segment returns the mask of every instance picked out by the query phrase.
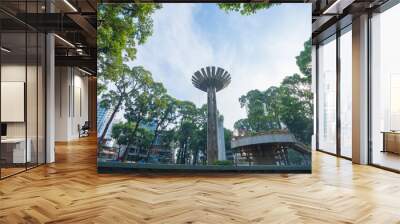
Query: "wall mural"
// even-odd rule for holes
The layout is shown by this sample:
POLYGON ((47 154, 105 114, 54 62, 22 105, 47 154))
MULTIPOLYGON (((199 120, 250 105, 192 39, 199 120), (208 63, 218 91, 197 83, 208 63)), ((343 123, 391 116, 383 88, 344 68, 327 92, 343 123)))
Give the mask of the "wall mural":
POLYGON ((311 173, 311 138, 313 131, 313 96, 311 90, 311 4, 271 4, 267 3, 247 4, 157 4, 153 3, 107 4, 98 4, 98 103, 97 108, 98 146, 98 170, 102 172, 140 169, 153 170, 290 172, 311 173))

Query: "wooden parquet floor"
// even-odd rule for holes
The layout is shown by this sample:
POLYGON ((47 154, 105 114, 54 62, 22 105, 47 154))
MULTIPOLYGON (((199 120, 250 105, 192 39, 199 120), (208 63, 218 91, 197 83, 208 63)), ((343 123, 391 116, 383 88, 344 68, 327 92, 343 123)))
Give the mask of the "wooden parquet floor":
POLYGON ((95 165, 96 157, 96 138, 87 138, 80 141, 57 145, 56 163, 40 167, 7 179, 0 181, 0 223, 171 223, 210 223, 214 224, 237 223, 368 223, 375 224, 400 223, 400 175, 368 166, 351 165, 351 162, 318 152, 313 152, 313 174, 290 175, 274 174, 248 174, 170 175, 97 174, 95 165))

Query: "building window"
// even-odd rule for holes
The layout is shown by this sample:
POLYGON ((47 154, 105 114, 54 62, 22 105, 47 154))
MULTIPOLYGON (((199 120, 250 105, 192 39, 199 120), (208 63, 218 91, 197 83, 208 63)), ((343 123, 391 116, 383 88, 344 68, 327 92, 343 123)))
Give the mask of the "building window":
MULTIPOLYGON (((2 11, 0 15, 0 90, 1 94, 0 101, 1 144, 0 145, 0 179, 4 178, 37 166, 45 162, 45 61, 46 56, 45 47, 46 42, 45 35, 37 30, 26 25, 11 14, 7 14, 2 11)), ((33 2, 19 2, 17 8, 11 7, 16 10, 15 14, 37 13, 40 8, 41 1, 33 2)), ((1 1, 0 8, 15 5, 13 1, 5 2, 1 1)))
POLYGON ((318 124, 318 146, 320 150, 332 153, 336 153, 336 96, 337 92, 336 87, 337 78, 336 67, 336 37, 334 36, 323 43, 319 45, 318 52, 318 117, 319 115, 318 124))
POLYGON ((370 116, 371 122, 370 129, 372 143, 371 158, 373 164, 386 167, 393 169, 400 170, 400 103, 399 99, 400 93, 400 65, 399 61, 400 43, 400 34, 398 31, 398 24, 400 20, 400 5, 397 5, 384 12, 373 16, 371 20, 372 59, 371 86, 371 107, 370 116))
POLYGON ((345 29, 342 33, 340 37, 340 150, 341 156, 352 158, 352 37, 351 26, 345 29))

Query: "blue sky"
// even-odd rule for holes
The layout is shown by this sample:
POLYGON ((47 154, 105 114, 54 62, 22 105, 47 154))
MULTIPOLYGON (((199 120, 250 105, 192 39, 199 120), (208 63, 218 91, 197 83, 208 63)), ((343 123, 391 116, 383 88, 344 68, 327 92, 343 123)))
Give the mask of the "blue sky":
POLYGON ((195 71, 203 67, 211 65, 219 66, 230 72, 232 80, 229 86, 217 93, 217 101, 218 109, 225 117, 225 127, 232 129, 234 122, 247 116, 244 108, 240 108, 238 98, 252 89, 266 90, 270 86, 278 85, 284 77, 299 72, 296 63, 295 58, 303 48, 303 43, 311 37, 311 8, 309 4, 282 4, 249 16, 245 16, 232 12, 227 13, 219 9, 216 4, 163 4, 163 8, 154 14, 154 32, 145 44, 138 47, 137 59, 130 65, 141 65, 151 72, 155 80, 164 84, 169 94, 178 99, 191 101, 200 106, 206 103, 206 93, 194 88, 191 82, 191 77, 195 71))

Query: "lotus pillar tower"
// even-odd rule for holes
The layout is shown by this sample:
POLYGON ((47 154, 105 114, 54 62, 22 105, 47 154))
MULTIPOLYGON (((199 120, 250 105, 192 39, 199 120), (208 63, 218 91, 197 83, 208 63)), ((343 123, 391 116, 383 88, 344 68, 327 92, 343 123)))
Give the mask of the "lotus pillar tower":
POLYGON ((222 68, 213 66, 207 66, 206 68, 202 68, 194 73, 192 77, 192 82, 195 87, 207 93, 207 106, 208 110, 207 131, 207 164, 212 165, 218 158, 218 150, 217 115, 216 92, 217 92, 228 86, 231 80, 230 74, 222 68))

